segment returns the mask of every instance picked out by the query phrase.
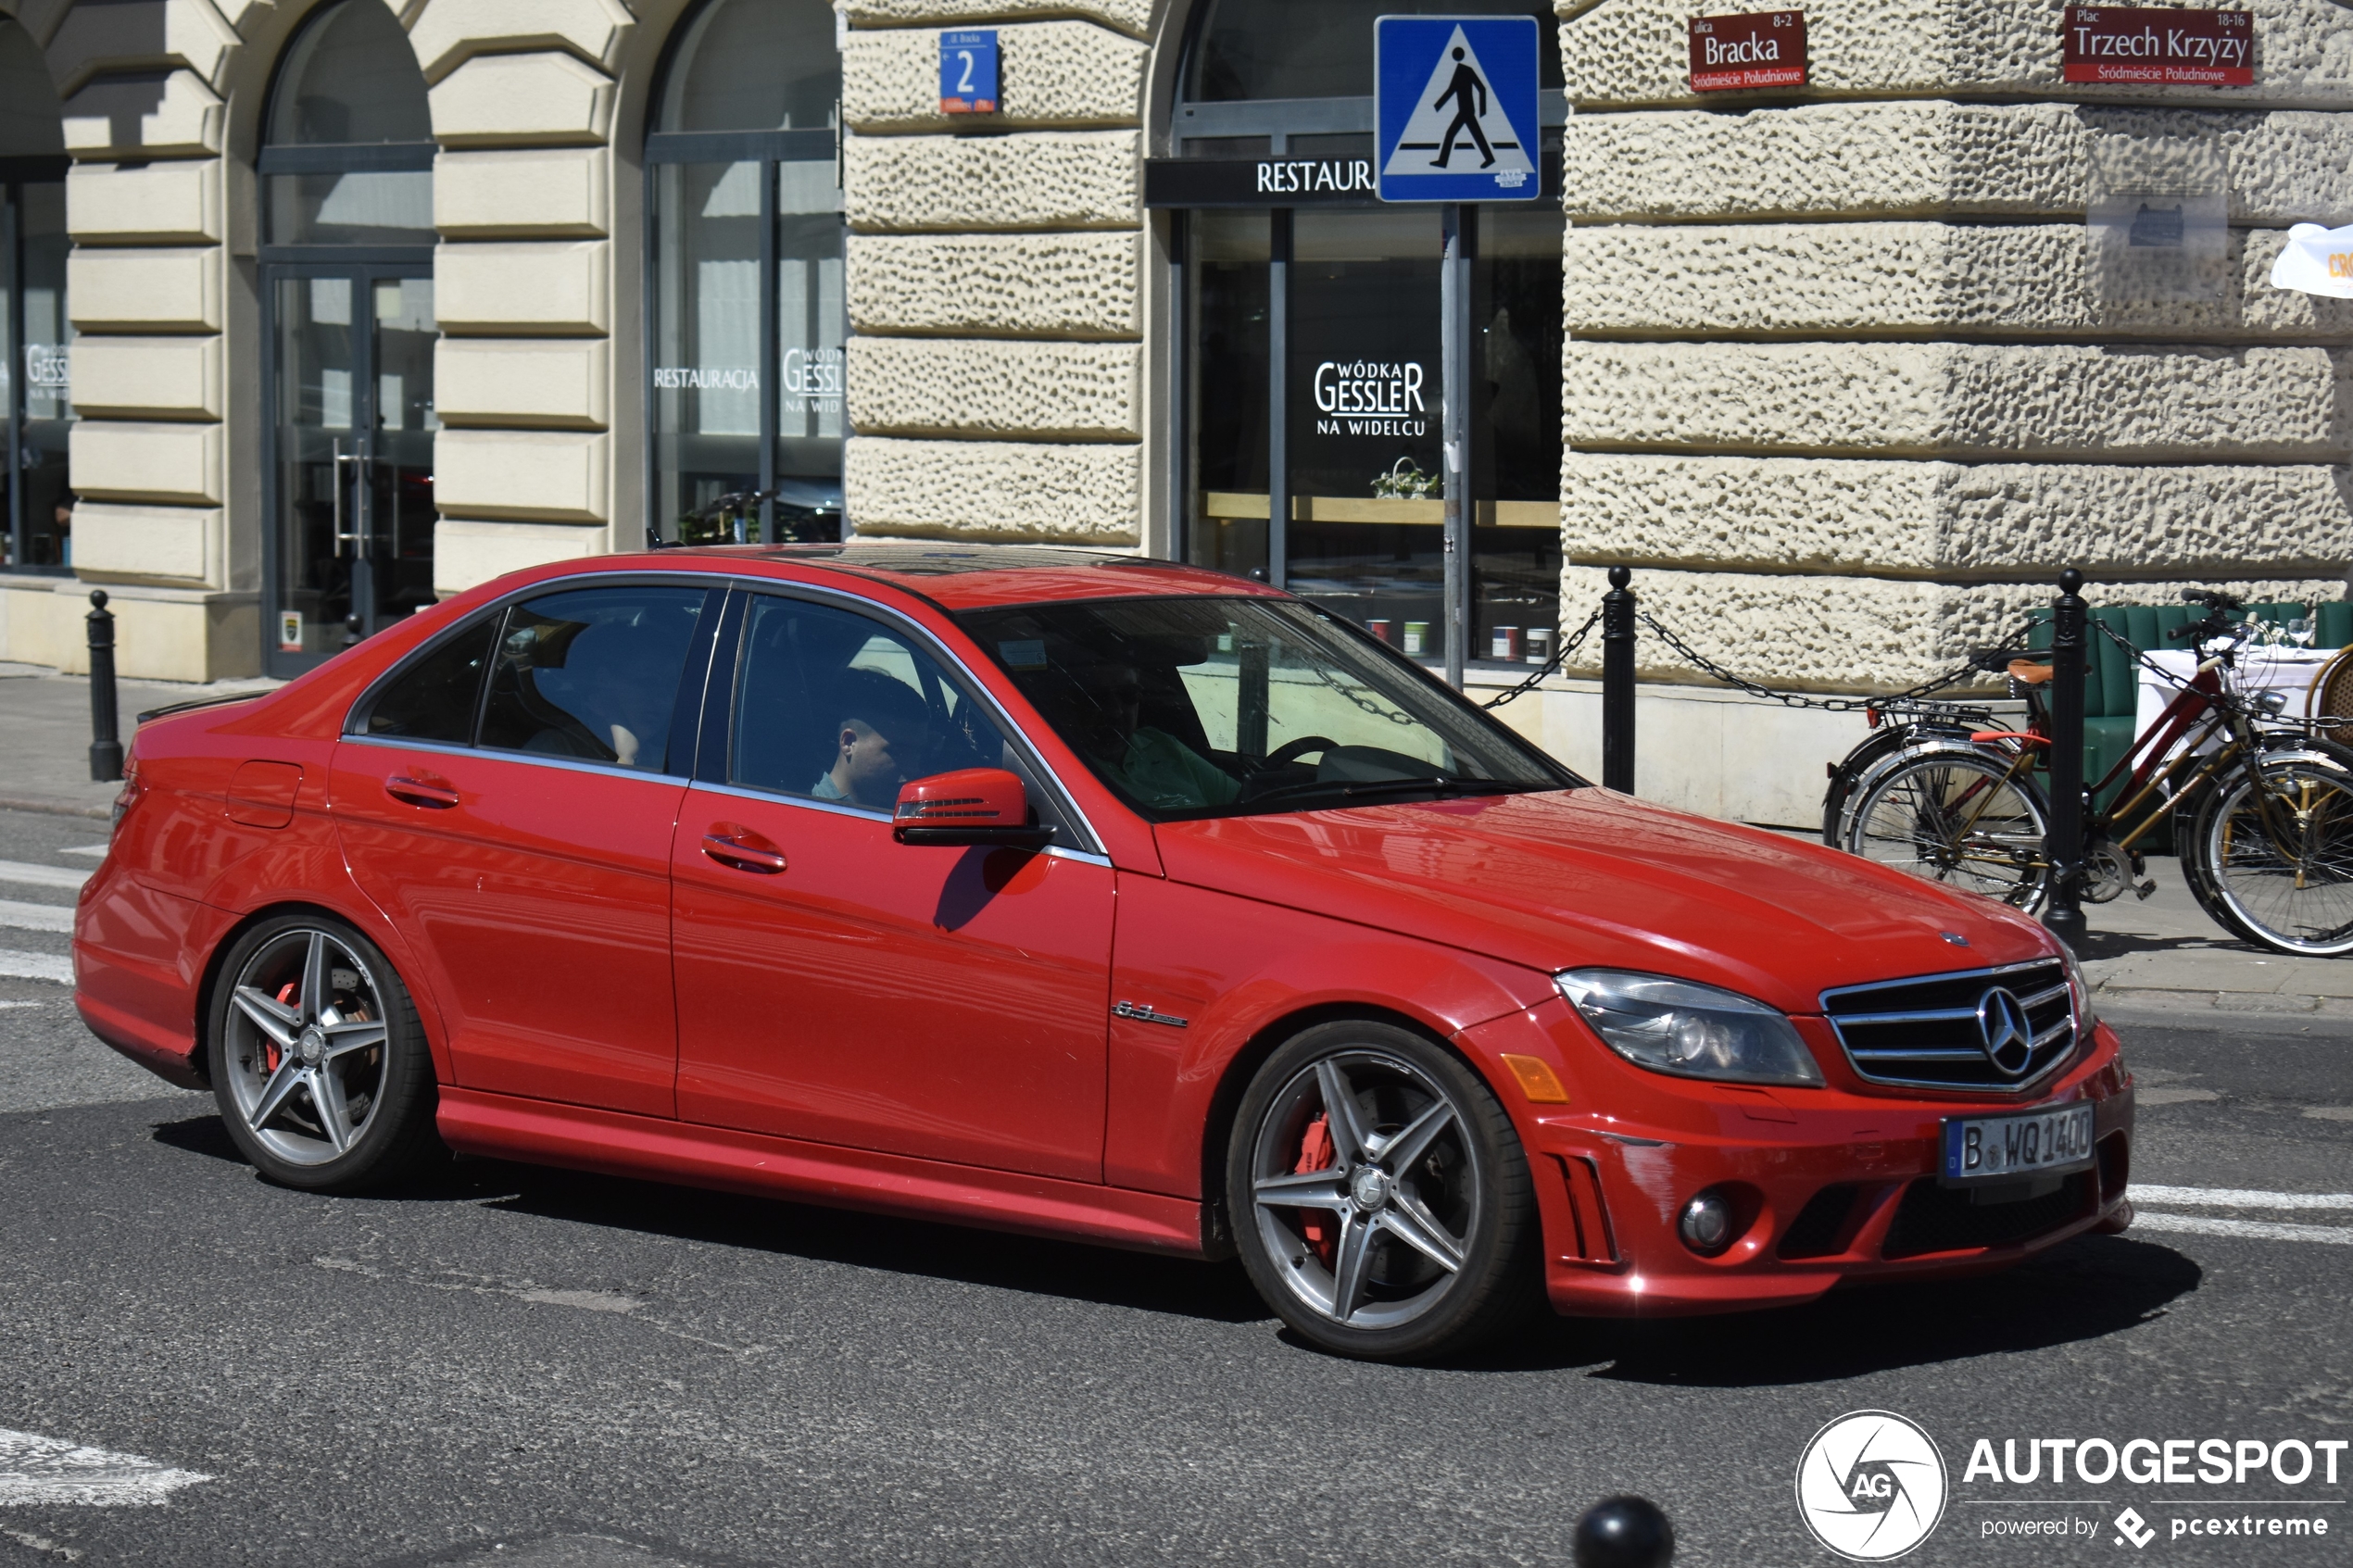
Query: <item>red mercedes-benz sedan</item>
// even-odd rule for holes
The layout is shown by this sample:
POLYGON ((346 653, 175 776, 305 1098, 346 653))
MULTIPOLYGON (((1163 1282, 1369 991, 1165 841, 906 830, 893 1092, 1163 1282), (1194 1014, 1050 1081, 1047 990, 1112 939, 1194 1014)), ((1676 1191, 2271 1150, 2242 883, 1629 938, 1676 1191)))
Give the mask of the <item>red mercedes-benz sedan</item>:
POLYGON ((1355 1356, 1428 1356, 1473 1343, 1543 1298, 1567 1314, 1678 1313, 1804 1302, 1842 1283, 1982 1271, 2128 1218, 2132 1083, 2064 948, 2017 912, 1802 842, 1663 809, 1587 784, 1353 624, 1281 592, 1195 569, 1070 551, 867 544, 665 551, 526 571, 432 608, 280 690, 146 716, 108 854, 80 899, 74 945, 80 1011, 101 1038, 177 1085, 209 1087, 237 1144, 271 1180, 332 1192, 386 1183, 453 1150, 1241 1261, 1273 1310, 1310 1340, 1355 1356))

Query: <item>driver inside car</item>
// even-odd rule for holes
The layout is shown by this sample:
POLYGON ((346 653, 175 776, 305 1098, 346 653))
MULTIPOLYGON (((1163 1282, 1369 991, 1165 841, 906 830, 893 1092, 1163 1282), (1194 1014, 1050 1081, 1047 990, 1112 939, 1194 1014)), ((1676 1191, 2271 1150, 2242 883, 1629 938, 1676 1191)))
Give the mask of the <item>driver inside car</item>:
POLYGON ((909 779, 923 776, 924 761, 931 747, 930 715, 922 696, 901 681, 870 669, 851 669, 844 673, 835 706, 843 715, 835 728, 834 764, 809 788, 811 797, 880 810, 892 810, 900 785, 909 779))
POLYGON ((1141 673, 1132 663, 1081 664, 1075 672, 1087 701, 1074 737, 1115 783, 1146 805, 1170 809, 1233 803, 1241 792, 1237 781, 1173 735, 1140 722, 1143 688, 1141 673))

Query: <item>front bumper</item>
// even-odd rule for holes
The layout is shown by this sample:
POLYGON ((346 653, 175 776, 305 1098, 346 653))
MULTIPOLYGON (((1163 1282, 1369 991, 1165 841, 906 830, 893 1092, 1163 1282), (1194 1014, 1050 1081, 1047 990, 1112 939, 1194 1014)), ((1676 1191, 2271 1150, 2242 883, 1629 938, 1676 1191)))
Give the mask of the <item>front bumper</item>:
MULTIPOLYGON (((1664 1077, 1631 1067, 1595 1042, 1564 1003, 1547 1003, 1466 1032, 1458 1041, 1481 1061, 1509 1105, 1528 1151, 1543 1225, 1547 1292, 1556 1311, 1571 1315, 1652 1316, 1752 1310, 1810 1301, 1843 1283, 1959 1275, 1997 1270, 2087 1231, 2124 1229, 2134 1105, 2116 1037, 2103 1023, 2064 1068, 2030 1094, 2013 1098, 1875 1089, 1846 1074, 1822 1088, 1765 1090, 1664 1077), (1936 1184, 1941 1120, 2082 1100, 2095 1104, 2095 1167, 2066 1178, 2056 1194, 1984 1206, 1936 1184), (1739 1237, 1716 1258, 1698 1256, 1678 1238, 1676 1219, 1690 1198, 1714 1187, 1734 1199, 1739 1237), (1571 1094, 1567 1106, 1529 1104, 1496 1059, 1504 1052, 1536 1055, 1553 1063, 1571 1094)), ((1843 1060, 1818 1021, 1797 1021, 1823 1061, 1843 1060)))

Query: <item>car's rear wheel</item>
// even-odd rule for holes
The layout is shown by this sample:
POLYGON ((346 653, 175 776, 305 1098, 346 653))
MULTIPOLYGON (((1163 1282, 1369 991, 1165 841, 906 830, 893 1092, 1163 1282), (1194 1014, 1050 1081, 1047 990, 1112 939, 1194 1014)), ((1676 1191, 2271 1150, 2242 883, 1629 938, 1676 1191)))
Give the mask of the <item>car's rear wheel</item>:
POLYGON ((1538 1225, 1526 1156, 1500 1102, 1475 1073, 1446 1050, 1408 1030, 1371 1022, 1343 1021, 1312 1027, 1278 1049, 1258 1072, 1239 1109, 1228 1156, 1227 1191, 1240 1257, 1260 1294, 1294 1331, 1332 1351, 1370 1359, 1428 1359, 1470 1349, 1538 1302, 1538 1225))
POLYGON ((208 1062, 217 1102, 233 1140, 260 1172, 282 1184, 313 1190, 351 1191, 383 1185, 409 1174, 441 1151, 434 1123, 435 1094, 431 1060, 409 995, 382 951, 348 924, 321 914, 303 912, 270 918, 245 934, 223 960, 208 1019, 208 1062))

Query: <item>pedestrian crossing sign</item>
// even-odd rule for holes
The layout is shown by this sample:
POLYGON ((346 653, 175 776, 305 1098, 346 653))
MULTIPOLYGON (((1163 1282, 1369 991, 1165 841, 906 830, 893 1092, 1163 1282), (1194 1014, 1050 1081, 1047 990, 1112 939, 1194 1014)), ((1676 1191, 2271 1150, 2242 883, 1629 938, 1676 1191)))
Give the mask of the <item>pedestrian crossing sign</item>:
POLYGON ((1377 194, 1388 202, 1507 202, 1537 200, 1541 194, 1538 51, 1541 44, 1536 17, 1382 16, 1376 20, 1377 194))

